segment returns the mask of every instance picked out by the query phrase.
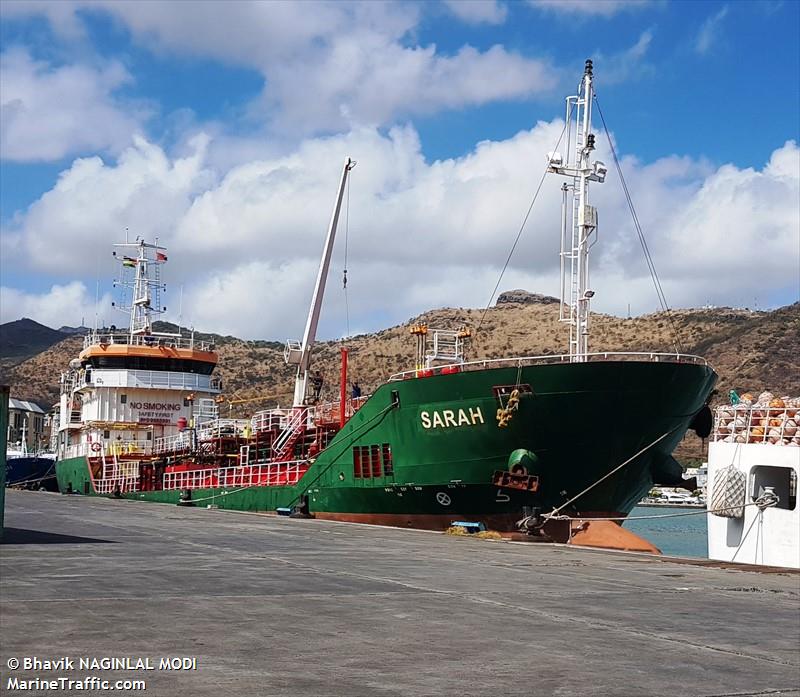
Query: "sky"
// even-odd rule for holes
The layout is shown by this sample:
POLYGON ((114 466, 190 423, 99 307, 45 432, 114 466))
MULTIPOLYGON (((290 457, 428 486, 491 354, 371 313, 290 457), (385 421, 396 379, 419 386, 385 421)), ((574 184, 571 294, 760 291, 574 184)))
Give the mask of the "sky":
MULTIPOLYGON (((565 97, 574 93, 587 58, 593 59, 596 92, 668 303, 673 307, 720 305, 768 309, 800 300, 800 3, 793 1, 445 0, 436 2, 168 2, 3 0, 0 17, 0 323, 27 316, 50 326, 126 323, 115 302, 113 243, 137 236, 166 246, 167 318, 201 330, 253 339, 300 338, 345 157, 356 159, 336 243, 320 328, 323 339, 378 330, 438 307, 486 307, 563 126, 565 97), (347 293, 340 279, 347 263, 347 293)), ((591 252, 592 309, 618 315, 650 313, 660 306, 613 163, 603 125, 595 113, 596 157, 609 165, 608 178, 589 192, 599 216, 598 239, 591 252)), ((548 174, 499 287, 559 295, 560 177, 548 174)))

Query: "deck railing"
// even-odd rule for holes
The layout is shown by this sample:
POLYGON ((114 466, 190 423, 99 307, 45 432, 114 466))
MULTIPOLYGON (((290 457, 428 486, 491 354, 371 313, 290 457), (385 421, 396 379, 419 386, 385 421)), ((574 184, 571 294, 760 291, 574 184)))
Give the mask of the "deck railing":
POLYGON ((198 440, 204 441, 222 437, 245 437, 250 429, 250 420, 246 419, 214 419, 201 423, 197 428, 198 440))
POLYGON ((153 454, 161 454, 171 452, 178 452, 188 450, 192 447, 191 433, 188 429, 169 436, 161 437, 154 439, 153 444, 153 454))
POLYGON ((111 494, 117 491, 121 493, 127 493, 139 491, 139 481, 138 477, 116 477, 112 478, 97 479, 94 481, 95 491, 100 494, 111 494))
POLYGON ((94 488, 97 493, 103 494, 135 492, 139 490, 140 480, 140 462, 120 461, 113 457, 108 460, 104 459, 102 477, 94 478, 94 488))
POLYGON ((291 409, 270 409, 256 412, 251 418, 251 427, 253 431, 259 433, 274 430, 282 430, 290 419, 291 409))
POLYGON ((154 440, 122 440, 120 441, 100 441, 75 443, 64 447, 64 458, 69 458, 85 456, 92 457, 104 457, 108 458, 116 456, 120 457, 124 456, 149 455, 154 452, 154 440))
MULTIPOLYGON (((341 401, 338 400, 317 405, 314 409, 313 417, 316 424, 324 424, 338 422, 340 418, 340 407, 341 401)), ((356 411, 368 400, 369 394, 361 397, 348 399, 345 402, 345 420, 351 418, 356 411)))
MULTIPOLYGON (((249 420, 243 419, 215 419, 203 422, 196 428, 196 439, 198 443, 224 437, 247 437, 250 426, 249 420)), ((153 453, 158 454, 189 450, 192 446, 192 437, 190 428, 168 436, 156 438, 153 442, 153 453)))
MULTIPOLYGON (((557 355, 525 356, 481 360, 436 366, 429 368, 404 371, 390 376, 389 381, 395 381, 418 377, 427 377, 434 375, 507 367, 518 368, 533 365, 566 364, 572 362, 572 358, 569 354, 557 355)), ((678 353, 638 352, 599 352, 584 355, 585 362, 615 362, 622 361, 645 362, 688 363, 703 365, 708 365, 707 360, 699 356, 678 353)))
POLYGON ((83 349, 98 345, 120 344, 151 347, 162 347, 180 349, 192 349, 200 351, 214 351, 215 345, 211 342, 198 340, 190 336, 181 336, 155 333, 151 334, 138 334, 132 335, 128 333, 99 331, 92 331, 84 337, 83 349))
POLYGON ((230 488, 260 486, 278 486, 293 485, 298 482, 309 467, 309 463, 305 461, 291 461, 287 462, 241 466, 199 469, 183 471, 166 472, 163 476, 163 489, 230 488))

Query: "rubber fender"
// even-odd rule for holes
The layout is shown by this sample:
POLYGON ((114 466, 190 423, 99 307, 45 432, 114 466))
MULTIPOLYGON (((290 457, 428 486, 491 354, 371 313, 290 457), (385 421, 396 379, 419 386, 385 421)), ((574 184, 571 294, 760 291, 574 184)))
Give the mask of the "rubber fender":
POLYGON ((703 439, 707 438, 711 433, 713 425, 713 418, 711 410, 708 405, 704 405, 697 413, 690 424, 689 428, 695 431, 698 436, 703 439))
POLYGON ((539 467, 539 459, 536 454, 523 448, 513 450, 508 459, 508 471, 527 475, 538 472, 539 467))

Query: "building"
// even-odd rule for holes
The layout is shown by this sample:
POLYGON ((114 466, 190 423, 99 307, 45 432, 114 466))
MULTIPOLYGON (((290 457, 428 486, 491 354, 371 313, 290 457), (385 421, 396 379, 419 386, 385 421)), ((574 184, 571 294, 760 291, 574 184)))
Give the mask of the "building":
POLYGON ((18 448, 23 449, 23 439, 26 450, 33 452, 48 448, 50 444, 49 419, 46 419, 46 412, 35 403, 11 398, 9 402, 9 408, 7 442, 9 448, 18 448))

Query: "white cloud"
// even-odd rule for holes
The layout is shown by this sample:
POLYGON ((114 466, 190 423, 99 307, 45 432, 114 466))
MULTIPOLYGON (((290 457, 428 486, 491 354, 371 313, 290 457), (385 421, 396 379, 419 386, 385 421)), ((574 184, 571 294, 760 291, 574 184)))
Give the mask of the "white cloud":
POLYGON ((467 45, 451 56, 438 55, 435 46, 407 48, 397 43, 388 43, 380 36, 345 36, 333 38, 330 53, 319 60, 302 58, 300 63, 287 62, 277 65, 268 73, 269 83, 262 104, 276 110, 275 126, 282 131, 343 130, 364 125, 380 125, 410 116, 431 114, 442 110, 481 105, 492 101, 531 97, 556 85, 555 73, 543 62, 529 59, 496 45, 483 53, 467 45), (314 93, 314 108, 309 108, 307 96, 314 93))
MULTIPOLYGON (((554 87, 554 72, 547 61, 526 57, 496 45, 483 52, 466 45, 451 54, 441 53, 434 44, 420 45, 413 40, 424 6, 414 3, 375 2, 223 3, 126 2, 121 0, 88 3, 63 1, 54 4, 32 4, 28 11, 32 14, 45 12, 52 23, 62 18, 68 6, 75 13, 85 9, 108 14, 132 33, 134 40, 159 53, 202 56, 257 70, 266 78, 262 96, 252 105, 251 115, 258 123, 268 119, 273 129, 282 134, 338 131, 356 126, 391 123, 398 118, 482 104, 495 100, 528 98, 554 87)), ((501 4, 468 3, 455 10, 476 20, 497 21, 503 12, 501 4)), ((26 12, 26 7, 15 6, 17 15, 26 12)))
MULTIPOLYGON (((73 273, 79 278, 95 278, 97 264, 128 225, 132 234, 159 235, 171 257, 164 274, 170 285, 168 307, 177 316, 177 287, 184 286, 183 318, 200 329, 256 338, 284 339, 301 333, 344 156, 358 158, 350 187, 348 285, 351 327, 377 330, 439 305, 484 306, 544 167, 544 154, 553 148, 563 124, 542 122, 504 142, 480 142, 471 153, 457 159, 426 162, 415 130, 408 125, 385 134, 368 127, 333 137, 307 139, 293 152, 236 166, 224 175, 210 171, 205 140, 197 139, 188 155, 172 159, 156 146, 139 139, 114 165, 96 159, 78 160, 61 176, 57 185, 17 220, 13 263, 21 271, 73 273)), ((621 162, 668 298, 673 305, 744 304, 797 284, 800 177, 797 145, 790 141, 776 151, 763 169, 744 169, 674 156, 645 164, 630 156, 621 162)), ((594 309, 623 313, 629 300, 635 313, 656 310, 657 303, 620 188, 612 171, 604 185, 592 188, 591 200, 600 210, 600 238, 592 254, 594 309)), ((548 178, 500 290, 521 286, 537 292, 557 294, 560 179, 548 178)), ((344 334, 345 315, 341 279, 346 215, 343 211, 320 334, 330 337, 344 334)), ((597 158, 612 162, 604 145, 598 143, 597 158)), ((109 279, 116 271, 104 262, 100 278, 109 279)))
POLYGON ((464 22, 472 24, 478 24, 482 23, 491 24, 501 24, 506 20, 507 14, 507 8, 497 0, 445 0, 445 4, 451 12, 464 22))
POLYGON ((609 17, 621 12, 641 9, 651 4, 651 0, 527 0, 530 5, 556 13, 578 16, 592 16, 609 17))
POLYGON ((647 53, 652 42, 653 34, 651 30, 645 30, 639 37, 636 43, 630 47, 618 53, 606 56, 602 52, 598 51, 593 54, 593 59, 598 66, 602 66, 602 85, 608 85, 621 83, 653 72, 653 66, 646 62, 647 53))
POLYGON ((129 228, 132 237, 139 235, 147 238, 168 237, 187 212, 195 195, 213 184, 213 174, 202 167, 207 141, 200 135, 193 141, 194 151, 183 158, 170 160, 160 148, 139 137, 134 137, 134 145, 124 150, 114 166, 109 166, 99 157, 76 159, 68 170, 62 172, 55 186, 30 206, 25 214, 17 217, 11 228, 2 232, 16 242, 5 251, 13 257, 3 261, 14 263, 26 258, 32 267, 41 272, 61 274, 66 268, 85 275, 93 275, 99 258, 110 254, 110 244, 119 240, 129 228))
POLYGON ((702 24, 694 43, 695 51, 700 54, 706 54, 717 40, 721 29, 722 21, 728 14, 728 6, 724 5, 717 13, 708 17, 702 24))
POLYGON ((75 64, 56 67, 34 59, 24 49, 12 48, 0 55, 0 83, 2 87, 0 121, 0 153, 4 159, 19 161, 53 160, 84 151, 106 150, 117 151, 127 144, 147 115, 141 107, 120 104, 112 94, 132 79, 121 64, 112 61, 96 66, 75 64))
MULTIPOLYGON (((82 322, 92 324, 95 312, 95 300, 82 282, 74 281, 63 285, 53 285, 48 292, 41 294, 23 292, 13 288, 5 287, 0 288, 0 324, 27 317, 53 328, 64 326, 79 326, 82 322)), ((110 307, 110 296, 105 293, 96 306, 104 309, 106 316, 110 307)))

